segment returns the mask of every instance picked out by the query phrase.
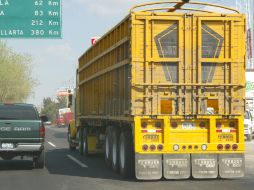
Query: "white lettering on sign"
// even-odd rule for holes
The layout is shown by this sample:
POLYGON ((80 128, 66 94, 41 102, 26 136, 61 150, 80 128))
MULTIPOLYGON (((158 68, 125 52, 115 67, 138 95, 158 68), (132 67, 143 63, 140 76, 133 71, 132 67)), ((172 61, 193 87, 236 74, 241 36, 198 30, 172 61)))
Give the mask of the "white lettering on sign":
POLYGON ((8 6, 9 4, 8 0, 0 0, 0 6, 8 6))
POLYGON ((48 31, 49 33, 47 34, 52 35, 56 35, 54 36, 60 35, 59 32, 59 31, 50 30, 48 31))
POLYGON ((207 168, 214 168, 216 163, 214 159, 195 159, 195 165, 199 165, 200 167, 205 166, 207 168))
POLYGON ((59 6, 59 2, 51 0, 49 0, 48 3, 49 6, 59 6))
POLYGON ((151 169, 152 168, 159 168, 159 161, 157 160, 150 160, 146 159, 148 160, 138 160, 138 164, 145 168, 147 168, 147 167, 151 169))
POLYGON ((2 132, 7 132, 11 131, 11 127, 1 127, 0 130, 2 132))
POLYGON ((234 158, 230 159, 222 159, 222 162, 228 166, 229 168, 229 166, 236 167, 242 167, 243 160, 241 158, 237 159, 239 158, 232 159, 234 158))
POLYGON ((17 131, 31 131, 31 128, 27 127, 14 127, 14 129, 12 130, 17 131))
POLYGON ((0 10, 0 16, 4 16, 5 14, 3 10, 0 10))
POLYGON ((7 35, 12 36, 20 36, 24 35, 24 34, 23 30, 0 30, 0 35, 3 36, 9 36, 7 35))
POLYGON ((166 163, 170 166, 172 167, 177 166, 179 168, 186 168, 188 166, 188 162, 187 159, 168 159, 167 161, 166 159, 166 163))
POLYGON ((54 17, 58 17, 59 16, 59 12, 57 11, 48 11, 48 15, 54 17))
POLYGON ((59 26, 59 22, 57 21, 49 20, 48 25, 51 26, 59 26))
POLYGON ((37 6, 43 6, 43 0, 37 0, 33 3, 37 6))

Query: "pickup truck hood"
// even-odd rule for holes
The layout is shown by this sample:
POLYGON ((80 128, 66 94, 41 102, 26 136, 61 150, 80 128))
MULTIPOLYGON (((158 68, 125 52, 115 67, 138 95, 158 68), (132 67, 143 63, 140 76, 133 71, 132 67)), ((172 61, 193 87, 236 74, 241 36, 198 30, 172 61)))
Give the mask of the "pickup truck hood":
POLYGON ((28 120, 0 120, 0 142, 5 142, 14 141, 21 142, 19 141, 25 142, 29 141, 29 142, 33 141, 35 142, 39 141, 40 137, 39 129, 41 125, 41 121, 35 120, 34 121, 28 120))

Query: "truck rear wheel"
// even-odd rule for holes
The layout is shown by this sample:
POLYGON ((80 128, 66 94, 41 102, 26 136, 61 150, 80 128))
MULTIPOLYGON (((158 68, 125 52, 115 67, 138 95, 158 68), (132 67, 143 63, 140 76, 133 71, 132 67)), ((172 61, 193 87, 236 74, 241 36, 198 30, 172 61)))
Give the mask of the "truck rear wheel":
POLYGON ((119 168, 119 132, 118 128, 114 128, 113 130, 112 137, 112 167, 113 171, 117 172, 119 168))
POLYGON ((70 127, 68 130, 68 137, 69 149, 72 151, 76 150, 76 146, 74 145, 73 145, 70 131, 70 127))
POLYGON ((85 128, 83 130, 83 147, 82 145, 83 150, 82 153, 83 151, 83 156, 86 157, 89 155, 88 152, 88 130, 89 129, 85 128))
POLYGON ((79 136, 78 143, 79 141, 78 146, 78 147, 80 155, 83 155, 83 128, 80 128, 78 132, 78 138, 79 136))
POLYGON ((42 151, 39 156, 40 157, 34 158, 34 162, 35 168, 43 169, 45 165, 45 152, 43 149, 42 151))
POLYGON ((132 135, 130 131, 123 131, 120 136, 119 143, 119 148, 120 152, 119 161, 120 174, 125 177, 132 177, 134 173, 134 157, 133 144, 132 135))
POLYGON ((110 169, 112 165, 112 128, 113 127, 109 126, 106 128, 105 139, 105 148, 104 155, 106 164, 110 169))

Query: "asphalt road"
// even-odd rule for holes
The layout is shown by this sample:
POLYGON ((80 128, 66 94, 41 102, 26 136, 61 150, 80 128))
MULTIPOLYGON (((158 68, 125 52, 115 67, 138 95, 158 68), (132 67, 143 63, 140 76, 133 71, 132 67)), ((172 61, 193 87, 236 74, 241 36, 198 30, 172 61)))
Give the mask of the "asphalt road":
POLYGON ((77 151, 73 152, 69 151, 66 139, 67 133, 67 128, 63 128, 47 127, 46 152, 46 165, 45 169, 33 169, 31 160, 20 160, 6 161, 0 160, 0 190, 84 190, 125 190, 129 189, 146 190, 160 190, 164 189, 171 190, 216 190, 254 190, 254 141, 246 143, 246 176, 241 179, 226 180, 224 179, 202 180, 189 179, 187 180, 174 180, 166 181, 166 180, 142 182, 134 180, 128 180, 124 179, 118 175, 106 168, 104 163, 103 156, 92 156, 85 159, 80 156, 77 151))

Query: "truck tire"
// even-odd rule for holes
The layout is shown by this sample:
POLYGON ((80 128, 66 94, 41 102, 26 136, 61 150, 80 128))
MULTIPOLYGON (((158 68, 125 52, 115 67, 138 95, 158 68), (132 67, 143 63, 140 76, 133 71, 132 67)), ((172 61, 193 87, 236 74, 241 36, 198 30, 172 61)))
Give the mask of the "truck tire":
POLYGON ((76 150, 76 146, 74 145, 73 145, 70 131, 70 127, 68 130, 68 137, 69 149, 72 151, 76 150))
POLYGON ((119 138, 120 134, 119 129, 115 127, 114 129, 113 127, 112 138, 112 167, 113 171, 118 172, 119 168, 119 138))
POLYGON ((104 156, 107 167, 111 168, 112 166, 112 128, 113 127, 109 126, 106 128, 105 137, 105 147, 104 156))
POLYGON ((85 128, 83 130, 83 147, 82 145, 83 151, 82 150, 83 153, 84 158, 85 157, 89 156, 88 151, 88 130, 89 129, 85 128))
POLYGON ((249 134, 247 136, 247 141, 251 141, 252 140, 252 136, 253 135, 249 134))
POLYGON ((78 142, 78 147, 80 155, 83 155, 84 151, 83 153, 83 128, 80 128, 78 132, 78 138, 79 136, 78 140, 79 144, 78 142))
POLYGON ((119 161, 120 174, 124 177, 133 177, 134 175, 134 155, 133 144, 133 140, 132 135, 130 131, 123 131, 120 136, 119 143, 119 148, 120 152, 119 161))
POLYGON ((34 161, 35 168, 42 169, 44 168, 45 164, 45 150, 42 150, 42 151, 39 156, 40 157, 35 158, 34 161))

